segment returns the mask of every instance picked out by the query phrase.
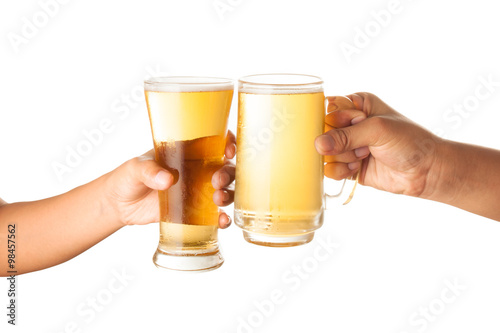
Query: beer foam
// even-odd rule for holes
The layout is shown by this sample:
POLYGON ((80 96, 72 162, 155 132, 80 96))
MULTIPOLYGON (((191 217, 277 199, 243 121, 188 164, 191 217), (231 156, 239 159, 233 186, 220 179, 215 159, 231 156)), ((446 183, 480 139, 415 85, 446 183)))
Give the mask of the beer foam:
POLYGON ((267 87, 263 88, 255 87, 256 88, 250 87, 246 87, 241 89, 240 87, 239 92, 243 93, 254 94, 280 95, 300 94, 319 93, 325 92, 322 87, 317 87, 305 88, 295 89, 288 87, 267 87))
POLYGON ((258 74, 244 77, 239 80, 238 85, 239 92, 253 94, 278 94, 282 95, 289 94, 300 94, 319 93, 323 92, 322 86, 323 82, 320 77, 310 75, 294 74, 258 74))
POLYGON ((217 91, 234 90, 234 84, 232 79, 207 77, 180 77, 159 77, 148 79, 144 81, 144 87, 146 91, 161 92, 202 92, 217 91))

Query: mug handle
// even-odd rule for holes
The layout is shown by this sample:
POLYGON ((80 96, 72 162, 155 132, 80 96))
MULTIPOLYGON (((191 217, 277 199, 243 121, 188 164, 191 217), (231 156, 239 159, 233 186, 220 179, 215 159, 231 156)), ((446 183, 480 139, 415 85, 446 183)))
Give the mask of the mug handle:
MULTIPOLYGON (((355 109, 355 105, 348 97, 344 96, 335 96, 332 98, 336 100, 335 108, 329 111, 328 108, 328 103, 326 106, 326 115, 336 111, 341 108, 344 109, 355 109)), ((359 181, 360 173, 362 169, 363 165, 363 159, 360 163, 360 168, 354 176, 354 184, 350 193, 348 197, 343 204, 344 205, 348 204, 353 198, 357 185, 359 181)), ((341 196, 345 187, 347 179, 344 179, 340 191, 336 194, 329 194, 325 192, 324 196, 325 200, 325 206, 328 210, 328 203, 341 196)), ((325 123, 325 132, 333 128, 325 123)), ((328 96, 324 101, 329 103, 328 96)))

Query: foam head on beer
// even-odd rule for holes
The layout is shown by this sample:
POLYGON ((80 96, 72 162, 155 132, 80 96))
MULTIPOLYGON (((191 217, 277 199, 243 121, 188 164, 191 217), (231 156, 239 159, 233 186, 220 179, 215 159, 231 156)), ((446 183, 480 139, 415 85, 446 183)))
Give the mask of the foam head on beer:
POLYGON ((212 174, 224 164, 224 153, 227 129, 227 121, 233 95, 233 85, 232 80, 213 78, 177 77, 164 77, 145 81, 145 92, 154 144, 156 161, 174 175, 174 183, 167 191, 159 191, 160 219, 160 242, 158 250, 169 254, 178 255, 211 253, 218 252, 217 240, 218 208, 212 201, 214 190, 211 184, 212 174))
POLYGON ((150 116, 155 120, 151 124, 155 141, 188 140, 222 133, 226 127, 225 123, 220 121, 220 117, 228 117, 233 94, 233 83, 224 79, 210 78, 167 77, 151 80, 145 82, 146 97, 149 108, 150 116), (220 109, 224 109, 224 114, 220 114, 220 109))
POLYGON ((243 228, 245 237, 248 241, 259 244, 273 246, 285 246, 296 245, 312 240, 313 231, 321 226, 323 219, 323 158, 315 149, 313 140, 324 131, 325 101, 321 79, 310 76, 273 74, 246 77, 239 80, 237 147, 235 205, 235 223, 243 228))

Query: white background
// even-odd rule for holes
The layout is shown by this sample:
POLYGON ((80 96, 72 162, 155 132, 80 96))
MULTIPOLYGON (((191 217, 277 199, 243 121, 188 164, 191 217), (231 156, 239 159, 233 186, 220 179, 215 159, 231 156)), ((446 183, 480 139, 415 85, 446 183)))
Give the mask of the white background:
MULTIPOLYGON (((325 78, 327 94, 336 95, 362 91, 373 92, 411 119, 454 140, 500 148, 499 131, 500 86, 463 115, 448 110, 467 101, 472 102, 481 77, 500 82, 498 33, 500 29, 497 8, 492 0, 460 1, 401 0, 396 14, 382 28, 371 13, 388 9, 390 0, 360 1, 221 0, 233 7, 220 16, 210 0, 174 1, 67 1, 45 23, 38 0, 4 1, 0 6, 1 45, 0 78, 0 196, 9 202, 35 200, 62 193, 93 179, 153 147, 143 97, 131 97, 134 105, 126 107, 122 99, 135 95, 149 71, 173 75, 206 75, 237 78, 242 75, 271 72, 291 72, 315 74, 325 78), (114 129, 75 167, 58 179, 51 164, 65 161, 68 146, 74 148, 85 139, 83 132, 95 129, 103 119, 111 119, 114 129), (34 14, 41 28, 16 48, 8 39, 13 34, 22 35, 23 17, 32 22, 34 14), (371 29, 369 40, 348 60, 341 50, 342 42, 354 45, 357 34, 366 28, 371 29)), ((498 332, 500 305, 500 226, 495 222, 448 206, 360 187, 352 203, 327 213, 325 223, 309 245, 286 249, 264 248, 245 243, 237 226, 219 233, 225 264, 218 270, 202 274, 185 274, 156 269, 151 260, 158 241, 158 225, 127 227, 65 264, 19 277, 18 326, 6 325, 7 284, 3 278, 0 284, 0 331, 16 332, 64 332, 67 324, 74 321, 81 332, 143 332, 154 331, 189 332, 237 332, 242 320, 254 326, 240 327, 239 332, 498 332), (124 270, 133 278, 109 300, 104 296, 114 273, 124 270), (330 238, 341 245, 319 263, 312 255, 321 242, 330 238), (95 316, 78 314, 90 297, 99 297, 107 302, 95 316), (260 311, 254 302, 268 304, 273 289, 283 293, 284 302, 260 311), (467 287, 455 295, 447 290, 447 281, 467 287), (304 264, 309 275, 299 277, 290 270, 304 264), (423 319, 417 311, 430 306, 432 319, 423 319), (443 293, 454 300, 445 303, 439 299, 443 293)), ((236 129, 236 105, 233 101, 230 128, 236 129)))

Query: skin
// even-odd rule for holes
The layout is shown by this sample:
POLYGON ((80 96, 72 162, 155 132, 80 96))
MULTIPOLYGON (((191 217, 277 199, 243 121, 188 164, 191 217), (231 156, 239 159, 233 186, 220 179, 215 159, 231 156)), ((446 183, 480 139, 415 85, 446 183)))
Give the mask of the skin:
MULTIPOLYGON (((397 112, 372 93, 356 93, 346 97, 340 96, 328 97, 328 103, 325 134, 316 138, 315 145, 318 152, 325 156, 325 176, 338 180, 353 177, 360 170, 360 183, 381 190, 445 203, 500 222, 500 211, 497 207, 500 196, 500 151, 492 149, 442 139, 397 112)), ((232 181, 234 177, 234 166, 229 166, 215 173, 214 177, 232 181)))
POLYGON ((317 151, 326 157, 325 175, 336 180, 354 176, 360 168, 363 159, 359 183, 381 190, 445 203, 500 222, 500 211, 497 206, 500 195, 500 151, 492 149, 442 139, 397 112, 372 93, 357 93, 347 96, 354 104, 346 103, 345 97, 329 97, 328 115, 325 120, 329 126, 328 131, 316 139, 315 144, 317 151))
MULTIPOLYGON (((500 193, 500 151, 492 149, 441 139, 397 112, 374 95, 367 93, 357 93, 344 97, 328 97, 329 102, 326 119, 326 133, 316 138, 315 145, 319 153, 325 156, 325 176, 338 180, 353 177, 360 170, 360 183, 385 191, 442 202, 500 222, 500 210, 496 208, 500 193)), ((7 204, 0 199, 0 238, 6 239, 7 224, 14 220, 19 227, 16 234, 23 242, 17 253, 19 260, 16 264, 18 273, 25 273, 56 265, 72 258, 126 225, 137 224, 146 224, 159 220, 156 191, 167 189, 172 183, 173 177, 154 162, 152 151, 140 157, 132 159, 113 171, 91 182, 59 196, 35 202, 7 204)), ((232 203, 235 194, 230 185, 234 180, 235 166, 226 160, 226 165, 214 173, 211 183, 216 190, 213 199, 218 206, 226 206, 232 203)), ((225 154, 230 159, 234 157, 236 150, 234 134, 229 133, 225 154)), ((219 227, 224 228, 230 224, 230 219, 224 212, 219 215, 219 227)), ((6 260, 0 260, 0 275, 7 275, 6 260)), ((7 258, 7 247, 0 247, 0 258, 7 258)))
MULTIPOLYGON (((91 182, 60 195, 42 200, 31 202, 21 202, 9 204, 0 199, 0 276, 8 276, 7 232, 9 224, 16 224, 16 267, 17 275, 43 269, 62 263, 76 256, 127 225, 145 225, 159 220, 158 199, 157 190, 167 190, 173 183, 173 176, 154 161, 154 152, 152 150, 142 156, 131 159, 112 171, 91 182)), ((214 176, 216 188, 213 201, 221 207, 232 203, 233 191, 228 187, 234 178, 218 177, 214 176)), ((234 134, 229 131, 225 150, 226 160, 225 169, 229 168, 231 159, 235 156, 236 151, 234 134)), ((230 225, 231 221, 228 215, 222 212, 219 216, 219 227, 224 229, 230 225)))

